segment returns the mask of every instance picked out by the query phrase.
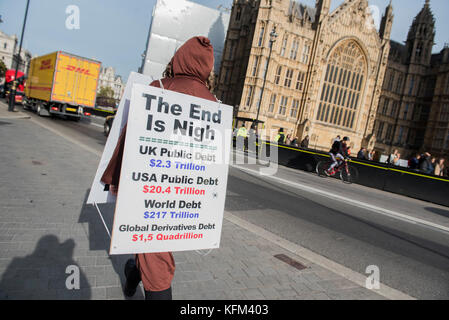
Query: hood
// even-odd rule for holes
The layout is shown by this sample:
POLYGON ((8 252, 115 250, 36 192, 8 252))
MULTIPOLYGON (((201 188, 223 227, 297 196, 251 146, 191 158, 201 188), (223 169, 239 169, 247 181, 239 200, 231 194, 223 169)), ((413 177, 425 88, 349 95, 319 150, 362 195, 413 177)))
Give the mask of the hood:
POLYGON ((205 82, 208 78, 213 67, 214 59, 213 48, 208 38, 200 36, 189 39, 176 52, 172 59, 172 64, 173 72, 174 76, 181 75, 196 77, 205 82))

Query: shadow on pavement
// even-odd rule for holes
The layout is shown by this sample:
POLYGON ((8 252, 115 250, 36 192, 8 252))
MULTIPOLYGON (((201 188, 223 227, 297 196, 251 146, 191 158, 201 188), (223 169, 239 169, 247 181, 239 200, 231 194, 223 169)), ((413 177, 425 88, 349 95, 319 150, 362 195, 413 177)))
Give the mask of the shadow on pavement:
POLYGON ((449 218, 449 210, 446 210, 438 208, 430 207, 425 207, 426 210, 436 214, 439 215, 449 218))
POLYGON ((0 282, 0 299, 91 299, 91 290, 87 278, 73 259, 73 254, 75 246, 75 242, 71 239, 61 243, 55 235, 46 235, 39 240, 33 253, 27 256, 14 258, 5 271, 0 282), (66 282, 71 286, 72 290, 67 288, 66 282), (79 270, 79 276, 77 276, 78 272, 73 270, 79 270), (76 288, 79 283, 79 289, 76 288), (70 266, 74 267, 67 269, 70 266))
MULTIPOLYGON (((127 260, 134 257, 131 255, 109 255, 110 239, 105 227, 95 206, 86 204, 87 199, 91 189, 87 189, 78 222, 88 224, 89 251, 106 251, 111 262, 112 267, 120 279, 120 282, 123 290, 125 283, 124 266, 127 260)), ((97 204, 100 210, 109 232, 112 230, 114 214, 115 203, 110 204, 97 204)), ((141 290, 137 289, 136 294, 130 299, 135 300, 143 300, 144 296, 141 290)))

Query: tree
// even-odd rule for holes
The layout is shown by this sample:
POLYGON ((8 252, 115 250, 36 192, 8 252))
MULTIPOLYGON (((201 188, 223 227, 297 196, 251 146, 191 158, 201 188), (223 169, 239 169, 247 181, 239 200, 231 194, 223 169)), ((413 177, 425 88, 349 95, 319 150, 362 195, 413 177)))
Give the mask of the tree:
POLYGON ((114 92, 112 88, 108 87, 101 87, 99 92, 98 95, 99 97, 112 98, 114 97, 114 92))
POLYGON ((117 102, 114 98, 114 92, 112 88, 108 87, 101 87, 97 96, 96 103, 98 106, 109 107, 115 107, 117 102))
POLYGON ((0 78, 3 78, 5 75, 7 68, 3 61, 1 59, 0 62, 0 78))

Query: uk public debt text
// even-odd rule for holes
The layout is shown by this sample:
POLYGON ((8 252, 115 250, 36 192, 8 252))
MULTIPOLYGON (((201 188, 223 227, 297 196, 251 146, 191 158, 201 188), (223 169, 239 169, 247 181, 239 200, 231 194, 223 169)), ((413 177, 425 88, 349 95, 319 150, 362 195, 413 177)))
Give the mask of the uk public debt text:
POLYGON ((171 150, 162 147, 147 145, 139 145, 140 154, 148 155, 149 172, 137 171, 132 172, 131 179, 136 182, 142 182, 141 192, 150 198, 143 200, 142 218, 149 222, 141 225, 119 225, 119 231, 131 233, 132 241, 144 241, 142 242, 165 240, 200 239, 204 237, 204 231, 216 229, 215 223, 198 223, 203 208, 202 199, 207 196, 210 191, 206 186, 218 186, 220 183, 219 178, 207 175, 207 166, 190 162, 194 160, 203 160, 213 164, 216 160, 215 155, 202 152, 187 152, 183 150, 171 150), (189 195, 188 200, 160 200, 150 199, 155 195, 189 195), (165 219, 178 220, 182 223, 175 225, 163 225, 159 224, 165 219), (165 174, 166 169, 176 170, 180 174, 165 174), (164 235, 163 231, 180 231, 176 233, 164 235), (204 173, 204 175, 190 176, 192 172, 204 173), (152 154, 158 158, 151 158, 152 154), (150 223, 157 220, 158 223, 150 223))
POLYGON ((197 250, 218 248, 220 241, 227 181, 229 150, 231 145, 232 107, 215 102, 157 88, 134 84, 130 103, 122 168, 111 242, 111 254, 197 250))

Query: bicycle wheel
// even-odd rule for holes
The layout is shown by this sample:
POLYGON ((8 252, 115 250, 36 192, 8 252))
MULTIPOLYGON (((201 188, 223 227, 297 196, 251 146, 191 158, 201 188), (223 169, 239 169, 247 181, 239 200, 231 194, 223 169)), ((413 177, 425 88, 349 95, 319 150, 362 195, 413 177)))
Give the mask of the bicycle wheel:
POLYGON ((326 176, 325 171, 329 165, 327 164, 330 164, 326 161, 319 161, 317 165, 316 164, 316 169, 315 169, 318 176, 323 177, 327 177, 327 174, 326 176))
POLYGON ((340 177, 343 182, 346 183, 350 184, 356 182, 358 179, 358 170, 354 167, 349 165, 349 164, 345 167, 347 168, 343 167, 340 171, 340 177))

